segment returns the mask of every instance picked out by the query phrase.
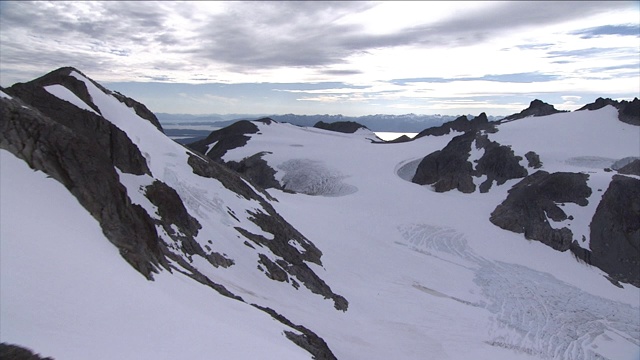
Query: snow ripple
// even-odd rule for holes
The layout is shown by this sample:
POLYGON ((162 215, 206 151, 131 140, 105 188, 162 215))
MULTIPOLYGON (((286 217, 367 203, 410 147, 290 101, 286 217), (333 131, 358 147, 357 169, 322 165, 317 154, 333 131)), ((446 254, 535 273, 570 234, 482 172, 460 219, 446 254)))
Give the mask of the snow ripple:
MULTIPOLYGON (((640 309, 618 302, 589 294, 576 287, 561 281, 549 274, 537 271, 520 265, 488 260, 479 256, 469 247, 463 234, 454 229, 433 225, 419 224, 399 227, 400 232, 410 248, 421 253, 460 265, 475 272, 474 283, 478 285, 487 301, 469 305, 485 307, 492 315, 488 344, 506 348, 548 359, 612 359, 640 353, 640 309), (613 353, 601 345, 605 340, 613 343, 613 353)), ((606 344, 609 349, 612 344, 606 344)))

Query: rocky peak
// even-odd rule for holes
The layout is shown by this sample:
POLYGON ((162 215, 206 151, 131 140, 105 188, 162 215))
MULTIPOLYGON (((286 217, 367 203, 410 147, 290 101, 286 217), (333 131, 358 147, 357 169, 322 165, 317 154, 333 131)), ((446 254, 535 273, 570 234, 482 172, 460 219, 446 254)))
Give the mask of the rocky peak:
POLYGON ((532 116, 534 117, 545 116, 566 111, 557 110, 553 105, 549 104, 537 99, 532 101, 527 109, 525 109, 519 113, 508 116, 501 120, 502 122, 516 120, 532 116))
MULTIPOLYGON (((163 131, 159 121, 155 115, 144 105, 120 93, 108 90, 98 83, 85 75, 80 71, 72 67, 62 67, 26 83, 17 83, 7 89, 7 94, 13 94, 28 102, 33 102, 29 100, 41 100, 39 99, 33 99, 35 89, 53 85, 61 85, 68 89, 100 115, 101 113, 100 109, 94 104, 85 83, 72 75, 74 72, 84 77, 104 93, 112 95, 127 106, 134 109, 137 115, 153 124, 158 130, 163 131)), ((33 103, 40 103, 40 101, 36 101, 33 103)))
POLYGON ((461 116, 452 121, 448 122, 436 127, 432 127, 424 130, 414 137, 414 139, 430 135, 433 136, 440 136, 448 134, 452 131, 463 132, 476 131, 483 130, 494 131, 495 129, 492 123, 489 122, 487 115, 484 112, 470 120, 467 116, 461 116))
POLYGON ((360 129, 367 129, 365 126, 353 121, 340 121, 331 123, 327 123, 322 121, 318 121, 313 127, 316 128, 332 131, 344 133, 354 133, 360 129))

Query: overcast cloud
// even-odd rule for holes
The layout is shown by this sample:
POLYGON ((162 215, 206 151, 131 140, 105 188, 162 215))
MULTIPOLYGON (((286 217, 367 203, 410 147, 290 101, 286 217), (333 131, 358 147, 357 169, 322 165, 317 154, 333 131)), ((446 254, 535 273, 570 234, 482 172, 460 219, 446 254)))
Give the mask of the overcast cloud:
POLYGON ((62 66, 74 66, 99 82, 116 85, 134 93, 125 93, 146 103, 153 111, 181 113, 287 113, 299 108, 308 113, 343 113, 347 115, 378 113, 467 113, 478 108, 496 115, 514 113, 536 97, 571 110, 600 96, 630 99, 640 93, 640 8, 637 1, 533 2, 346 2, 291 1, 279 2, 46 2, 2 1, 0 5, 0 85, 5 86, 31 79, 62 66), (191 88, 200 90, 173 102, 155 95, 158 85, 177 98, 178 84, 210 84, 191 88), (240 94, 225 93, 220 84, 257 84, 240 94), (333 84, 319 89, 310 83, 333 84))

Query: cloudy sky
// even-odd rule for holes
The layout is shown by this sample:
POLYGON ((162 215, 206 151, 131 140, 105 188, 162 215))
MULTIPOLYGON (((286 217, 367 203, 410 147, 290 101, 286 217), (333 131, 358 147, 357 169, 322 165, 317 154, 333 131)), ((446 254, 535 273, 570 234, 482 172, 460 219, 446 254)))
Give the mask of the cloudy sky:
POLYGON ((329 114, 359 115, 374 114, 475 114, 484 111, 491 115, 507 115, 523 110, 535 97, 570 111, 601 96, 627 100, 640 95, 640 1, 443 2, 428 1, 350 2, 287 2, 52 2, 0 1, 0 86, 27 81, 63 66, 73 66, 110 89, 117 90, 146 104, 154 112, 180 113, 329 114))

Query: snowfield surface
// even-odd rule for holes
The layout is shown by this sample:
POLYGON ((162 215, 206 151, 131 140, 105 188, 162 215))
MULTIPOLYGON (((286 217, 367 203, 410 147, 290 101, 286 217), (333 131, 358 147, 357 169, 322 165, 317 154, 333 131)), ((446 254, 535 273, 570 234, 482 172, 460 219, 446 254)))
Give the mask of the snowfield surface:
MULTIPOLYGON (((116 99, 101 91, 79 73, 71 74, 86 84, 93 101, 104 117, 126 132, 147 160, 153 177, 119 174, 132 200, 154 216, 155 207, 143 195, 144 187, 157 178, 175 188, 188 210, 203 226, 195 240, 234 260, 234 266, 216 268, 198 255, 191 260, 194 267, 248 302, 273 309, 294 323, 309 328, 325 340, 338 359, 637 359, 640 355, 640 289, 625 284, 623 289, 613 286, 600 270, 577 262, 569 252, 562 253, 491 224, 488 217, 519 179, 511 180, 485 194, 439 193, 408 181, 421 158, 444 147, 457 133, 396 144, 374 144, 374 132, 341 133, 277 123, 255 123, 259 128, 245 146, 226 152, 224 161, 237 160, 265 151, 263 158, 276 172, 276 179, 298 194, 269 189, 274 208, 323 252, 322 265, 308 264, 334 291, 349 300, 348 311, 337 311, 332 301, 291 283, 272 281, 256 268, 259 252, 275 262, 279 258, 266 248, 254 249, 244 245, 235 226, 270 239, 271 235, 250 221, 252 212, 262 211, 260 203, 231 194, 218 180, 198 177, 187 163, 189 151, 171 140, 116 99)), ((226 298, 176 272, 162 272, 150 283, 126 264, 102 234, 98 225, 60 184, 28 169, 27 165, 1 150, 2 223, 0 340, 33 348, 37 352, 62 359, 162 359, 251 358, 298 359, 312 356, 284 337, 285 326, 247 304, 226 298)), ((539 154, 545 171, 580 171, 590 174, 589 185, 605 190, 611 177, 600 165, 640 153, 640 128, 618 122, 611 106, 598 110, 523 119, 502 125, 489 139, 511 146, 519 157, 532 150, 539 154)), ((587 207, 564 207, 576 219, 568 226, 587 236, 588 223, 602 194, 595 189, 587 207)), ((53 94, 80 107, 63 91, 53 89, 53 94)), ((297 251, 305 250, 299 243, 289 242, 297 251)))
POLYGON ((1 341, 29 347, 43 355, 65 360, 106 359, 208 359, 214 357, 256 359, 272 353, 275 358, 292 359, 310 358, 309 354, 289 341, 283 334, 285 327, 265 313, 240 302, 224 297, 177 272, 158 274, 153 282, 148 281, 123 261, 116 248, 104 237, 98 224, 63 186, 40 172, 34 172, 21 160, 4 150, 0 150, 2 213, 0 264, 1 275, 0 330, 1 341))
MULTIPOLYGON (((600 270, 577 262, 568 252, 560 253, 538 242, 525 240, 523 236, 499 229, 487 221, 490 214, 519 179, 509 181, 485 194, 435 193, 429 187, 408 183, 422 157, 445 146, 459 132, 440 137, 427 137, 401 144, 372 144, 364 134, 344 134, 274 123, 270 125, 258 124, 261 132, 252 135, 246 146, 226 152, 225 160, 240 160, 261 151, 269 151, 263 158, 277 171, 276 178, 289 188, 290 164, 306 162, 309 177, 329 179, 331 174, 340 174, 340 180, 358 190, 337 197, 313 196, 269 190, 280 201, 273 206, 321 249, 328 282, 350 301, 350 309, 329 323, 317 321, 317 311, 293 316, 289 306, 269 305, 296 319, 317 324, 314 328, 329 344, 340 359, 420 359, 426 356, 442 359, 512 359, 516 358, 559 359, 636 359, 640 354, 640 290, 627 284, 623 290, 612 286, 600 270), (317 163, 327 170, 323 177, 316 167, 317 163)), ((531 118, 509 123, 508 131, 490 134, 490 139, 509 145, 521 156, 532 150, 540 155, 545 171, 567 171, 566 160, 603 153, 614 160, 639 154, 640 146, 639 128, 616 121, 614 108, 605 108, 598 111, 566 114, 562 117, 531 118), (573 127, 581 127, 577 141, 570 136, 573 127), (606 140, 597 140, 607 128, 606 140), (531 129, 516 129, 528 123, 531 129)), ((597 189, 606 190, 612 175, 588 161, 577 161, 570 170, 590 173, 589 185, 596 188, 586 207, 563 207, 576 218, 570 226, 576 236, 588 235, 588 224, 602 195, 597 189)), ((297 166, 296 178, 305 178, 304 166, 297 166)))

